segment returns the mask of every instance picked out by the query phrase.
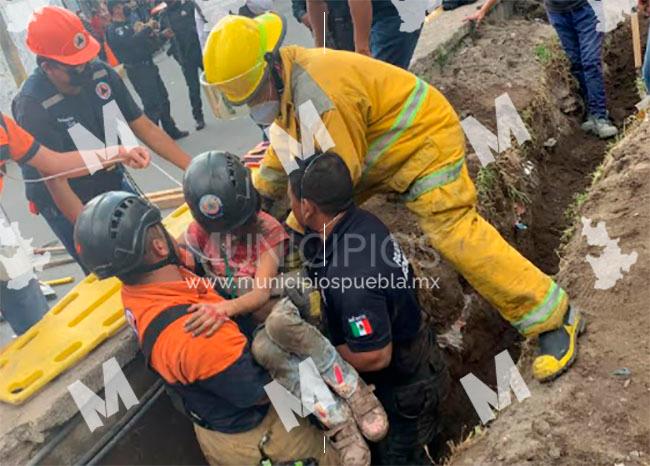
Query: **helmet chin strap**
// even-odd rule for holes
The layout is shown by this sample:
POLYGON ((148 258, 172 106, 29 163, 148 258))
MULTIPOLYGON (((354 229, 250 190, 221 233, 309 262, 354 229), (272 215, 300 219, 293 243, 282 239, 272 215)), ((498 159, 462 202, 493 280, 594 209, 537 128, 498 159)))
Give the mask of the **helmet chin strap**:
POLYGON ((130 274, 142 274, 151 272, 159 269, 168 265, 182 265, 179 258, 175 248, 172 240, 168 232, 164 230, 165 239, 169 250, 169 253, 166 258, 158 262, 151 264, 144 264, 134 269, 130 274))
POLYGON ((280 74, 276 68, 275 64, 279 63, 279 60, 277 52, 275 53, 266 53, 264 57, 268 64, 270 71, 270 75, 274 85, 278 93, 278 99, 282 96, 284 89, 284 83, 280 74))

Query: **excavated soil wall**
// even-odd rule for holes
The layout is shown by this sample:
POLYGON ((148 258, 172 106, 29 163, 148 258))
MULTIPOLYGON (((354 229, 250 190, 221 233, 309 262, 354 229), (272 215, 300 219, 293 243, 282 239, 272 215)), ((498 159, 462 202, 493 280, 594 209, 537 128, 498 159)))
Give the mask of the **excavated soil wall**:
MULTIPOLYGON (((434 55, 417 63, 412 71, 436 87, 446 96, 462 119, 471 115, 496 134, 495 98, 507 92, 531 134, 532 140, 496 155, 496 162, 482 168, 471 146, 467 147, 468 165, 479 194, 479 210, 511 244, 545 272, 552 275, 558 272, 559 257, 557 251, 564 233, 570 230, 573 219, 566 214, 591 182, 591 174, 603 159, 608 144, 580 131, 584 108, 577 87, 568 70, 568 64, 552 28, 529 11, 525 19, 513 19, 506 22, 484 25, 447 56, 434 55)), ((436 329, 451 372, 450 396, 443 404, 441 437, 429 447, 432 457, 438 459, 447 454, 449 445, 460 441, 480 422, 458 380, 470 372, 495 389, 494 356, 506 348, 515 361, 520 357, 521 337, 471 287, 459 274, 426 245, 415 217, 391 197, 378 196, 363 205, 382 218, 397 236, 418 273, 436 278, 438 288, 420 290, 420 297, 431 325, 436 329)), ((634 79, 629 26, 624 26, 607 37, 605 57, 609 106, 612 119, 621 128, 639 100, 634 79)))

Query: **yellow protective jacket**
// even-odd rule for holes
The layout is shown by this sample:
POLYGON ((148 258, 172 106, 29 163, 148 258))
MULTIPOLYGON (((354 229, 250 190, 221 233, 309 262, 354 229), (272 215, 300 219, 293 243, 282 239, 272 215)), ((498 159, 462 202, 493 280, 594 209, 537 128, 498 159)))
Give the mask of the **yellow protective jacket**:
MULTIPOLYGON (((464 155, 464 138, 458 117, 449 103, 439 91, 409 72, 384 62, 351 52, 286 46, 280 50, 285 88, 282 98, 280 114, 275 123, 297 141, 301 141, 297 108, 311 100, 325 125, 335 145, 332 149, 345 160, 355 185, 355 194, 360 202, 377 192, 391 192, 403 193, 407 199, 416 197, 459 175, 464 155), (424 177, 435 172, 436 176, 428 180, 424 177), (418 179, 424 179, 426 183, 413 183, 418 179)), ((262 195, 279 199, 286 194, 287 176, 273 147, 277 147, 272 136, 271 145, 254 177, 254 184, 262 195)), ((291 217, 288 222, 291 227, 298 226, 291 217)))

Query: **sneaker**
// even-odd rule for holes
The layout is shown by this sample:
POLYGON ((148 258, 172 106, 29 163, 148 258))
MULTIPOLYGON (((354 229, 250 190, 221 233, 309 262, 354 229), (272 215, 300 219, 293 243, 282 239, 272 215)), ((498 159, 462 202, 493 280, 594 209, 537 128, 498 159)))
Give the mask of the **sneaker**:
POLYGON ((330 439, 332 446, 339 455, 339 464, 349 466, 370 466, 371 462, 371 456, 369 448, 367 444, 356 425, 351 420, 333 427, 324 433, 330 439))
POLYGON ((618 134, 618 130, 607 117, 602 118, 594 118, 594 127, 593 132, 601 139, 607 139, 615 136, 618 134))
POLYGON ((589 132, 594 132, 595 128, 595 123, 593 115, 589 114, 586 120, 582 123, 581 128, 584 132, 591 133, 589 132))
POLYGON ((585 321, 576 309, 569 307, 564 319, 563 325, 559 328, 551 331, 545 332, 539 335, 539 343, 540 353, 533 362, 533 374, 535 378, 541 382, 547 382, 556 378, 566 371, 573 363, 577 355, 578 350, 577 341, 578 336, 584 331, 585 325, 585 321))
POLYGON ((199 131, 205 128, 206 125, 204 119, 199 119, 201 120, 197 120, 196 123, 195 129, 198 131, 199 131))
POLYGON ((386 436, 389 426, 386 412, 381 404, 374 394, 374 385, 367 386, 360 378, 356 390, 346 400, 352 411, 353 416, 360 430, 365 438, 373 442, 378 442, 386 436))

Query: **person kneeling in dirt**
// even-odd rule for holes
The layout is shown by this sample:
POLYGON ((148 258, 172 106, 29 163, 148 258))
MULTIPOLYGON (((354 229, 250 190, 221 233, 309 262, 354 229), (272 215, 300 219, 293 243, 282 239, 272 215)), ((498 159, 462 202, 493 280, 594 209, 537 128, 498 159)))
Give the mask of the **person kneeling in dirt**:
POLYGON ((334 450, 323 453, 322 433, 302 419, 299 426, 287 432, 266 397, 264 386, 272 381, 270 375, 252 359, 247 339, 232 320, 223 321, 218 331, 208 337, 195 338, 183 328, 189 309, 199 303, 218 303, 224 300, 181 263, 182 252, 162 225, 160 211, 146 200, 130 193, 112 191, 94 198, 85 207, 77 219, 74 232, 75 246, 84 264, 101 279, 116 276, 123 282, 122 297, 127 319, 134 330, 148 365, 162 377, 173 400, 177 400, 193 423, 198 441, 209 464, 232 465, 259 465, 263 458, 259 444, 266 437, 265 452, 274 462, 300 460, 307 464, 310 457, 322 465, 338 464, 334 450))
POLYGON ((292 209, 301 225, 307 229, 303 251, 307 259, 310 278, 321 290, 329 339, 344 359, 360 372, 365 382, 375 384, 377 396, 388 414, 389 432, 384 440, 371 446, 373 464, 382 465, 430 464, 423 447, 434 439, 439 421, 437 410, 448 389, 448 373, 435 342, 435 335, 422 319, 422 313, 417 297, 412 267, 386 226, 374 215, 355 206, 352 199, 353 183, 344 161, 332 152, 308 158, 307 165, 289 174, 289 195, 292 209), (346 289, 343 284, 347 281, 355 285, 346 289))
MULTIPOLYGON (((370 452, 363 436, 376 442, 384 437, 388 429, 386 415, 378 400, 352 367, 344 361, 325 337, 314 327, 305 321, 289 297, 277 302, 283 288, 279 279, 297 278, 297 274, 278 276, 278 270, 288 236, 279 222, 260 210, 259 196, 252 184, 250 172, 234 154, 212 151, 195 157, 185 173, 183 187, 185 197, 194 219, 185 236, 187 249, 213 280, 218 291, 229 299, 223 301, 202 303, 184 326, 196 336, 205 332, 209 337, 228 317, 249 328, 252 322, 243 320, 248 316, 258 323, 266 320, 266 326, 257 331, 252 347, 254 358, 270 372, 273 378, 297 398, 301 398, 299 367, 301 361, 311 358, 322 378, 335 393, 329 400, 318 400, 314 415, 326 428, 343 465, 362 466, 370 464, 370 452)), ((296 301, 301 297, 294 293, 296 301)))

